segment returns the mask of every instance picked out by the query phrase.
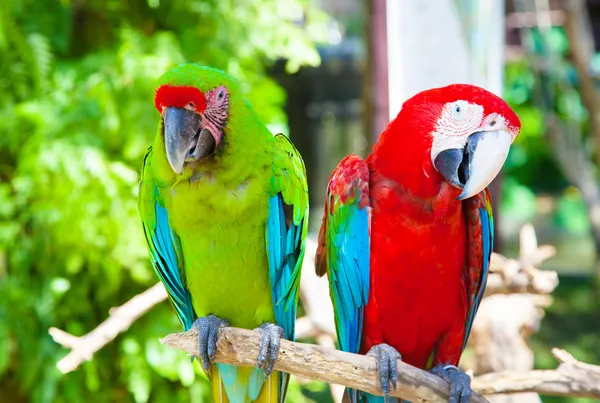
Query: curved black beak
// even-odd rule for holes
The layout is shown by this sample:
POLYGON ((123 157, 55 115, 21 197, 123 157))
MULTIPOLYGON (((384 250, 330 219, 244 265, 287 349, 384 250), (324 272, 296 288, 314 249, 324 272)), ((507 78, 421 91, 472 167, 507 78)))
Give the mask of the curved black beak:
POLYGON ((165 108, 163 120, 165 148, 168 161, 173 171, 177 174, 181 174, 185 162, 197 161, 214 153, 216 148, 216 143, 212 135, 208 129, 201 129, 202 116, 195 112, 187 109, 172 107, 165 108))
POLYGON ((434 166, 449 184, 463 190, 457 200, 464 200, 477 194, 487 187, 498 174, 507 158, 512 140, 512 134, 504 129, 494 131, 483 131, 474 133, 470 135, 464 148, 454 148, 443 150, 435 157, 434 166))

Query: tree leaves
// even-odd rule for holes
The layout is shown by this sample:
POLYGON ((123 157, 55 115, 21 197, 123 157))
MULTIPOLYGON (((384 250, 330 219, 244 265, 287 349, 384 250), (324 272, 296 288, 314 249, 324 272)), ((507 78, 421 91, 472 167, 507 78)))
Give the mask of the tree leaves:
POLYGON ((205 377, 195 375, 187 357, 180 355, 164 356, 156 352, 156 338, 179 329, 175 316, 167 304, 155 308, 152 315, 138 320, 126 334, 105 348, 79 371, 62 378, 54 365, 66 352, 50 340, 46 329, 55 325, 77 335, 87 332, 106 317, 110 309, 157 281, 149 265, 136 206, 137 184, 142 158, 156 132, 159 117, 152 105, 156 78, 170 67, 188 60, 226 69, 242 84, 244 91, 266 123, 285 126, 285 93, 266 73, 269 63, 287 57, 290 69, 320 62, 312 40, 324 38, 328 17, 311 5, 311 0, 196 0, 105 2, 78 2, 58 0, 5 0, 0 6, 0 401, 16 399, 4 385, 16 385, 31 402, 206 400, 211 392, 205 377), (189 393, 182 385, 191 386, 189 393))

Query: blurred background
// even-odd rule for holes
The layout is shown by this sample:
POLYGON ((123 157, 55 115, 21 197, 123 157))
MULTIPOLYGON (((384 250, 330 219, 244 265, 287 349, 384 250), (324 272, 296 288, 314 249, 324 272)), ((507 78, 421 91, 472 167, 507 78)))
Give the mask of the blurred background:
MULTIPOLYGON (((136 206, 137 184, 142 158, 156 131, 158 117, 152 104, 155 79, 175 64, 190 61, 222 68, 238 79, 251 104, 272 130, 289 135, 305 159, 311 194, 311 237, 318 229, 328 175, 343 156, 353 152, 365 157, 389 120, 397 114, 403 101, 421 90, 454 82, 478 83, 505 98, 521 118, 524 130, 513 146, 502 174, 493 184, 497 230, 497 251, 520 265, 517 271, 528 265, 545 272, 557 271, 560 284, 551 287, 552 301, 537 306, 537 322, 526 329, 525 347, 534 353, 524 368, 555 368, 551 347, 565 348, 581 360, 600 365, 600 184, 597 177, 600 160, 600 105, 598 87, 600 72, 600 0, 493 0, 1 0, 0 5, 0 402, 209 402, 209 383, 184 354, 161 346, 157 338, 181 329, 169 305, 163 301, 72 373, 62 374, 55 365, 68 351, 51 339, 47 329, 54 326, 81 337, 107 318, 110 310, 157 283, 148 260, 136 206), (539 243, 552 245, 553 258, 530 258, 525 266, 523 248, 534 255, 538 249, 530 227, 518 234, 525 223, 533 223, 539 243)), ((325 384, 293 378, 288 395, 288 402, 333 402, 337 393, 325 384)), ((586 402, 591 400, 563 397, 542 397, 542 402, 586 402)), ((307 332, 304 341, 318 341, 315 333, 307 332)))

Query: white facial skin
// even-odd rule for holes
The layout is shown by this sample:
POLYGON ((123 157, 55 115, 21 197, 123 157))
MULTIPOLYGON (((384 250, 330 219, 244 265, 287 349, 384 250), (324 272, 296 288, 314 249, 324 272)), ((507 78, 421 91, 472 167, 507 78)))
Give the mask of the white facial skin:
POLYGON ((486 132, 478 141, 476 151, 471 157, 470 170, 470 175, 461 195, 460 199, 468 198, 480 192, 491 182, 501 169, 507 157, 511 145, 517 134, 510 129, 505 118, 495 112, 484 117, 484 110, 482 106, 462 100, 445 104, 434 131, 431 153, 431 162, 435 164, 435 159, 442 151, 450 149, 464 149, 467 145, 469 138, 473 133, 486 132))

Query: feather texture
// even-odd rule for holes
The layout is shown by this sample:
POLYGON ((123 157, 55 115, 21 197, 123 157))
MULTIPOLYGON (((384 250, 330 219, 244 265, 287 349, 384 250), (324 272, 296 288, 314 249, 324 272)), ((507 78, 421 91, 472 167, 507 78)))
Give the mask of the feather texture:
MULTIPOLYGON (((273 196, 269 198, 269 214, 267 223, 266 240, 267 253, 269 261, 269 272, 276 323, 283 328, 286 340, 295 340, 295 325, 301 267, 304 255, 308 223, 308 189, 306 180, 304 164, 298 152, 289 140, 283 134, 277 134, 275 139, 276 156, 274 160, 272 187, 273 196)), ((279 376, 279 402, 283 402, 285 398, 285 391, 289 378, 288 374, 281 372, 279 376)))
MULTIPOLYGON (((319 237, 316 259, 316 270, 320 276, 326 272, 329 278, 330 291, 334 309, 336 328, 340 350, 357 354, 360 350, 364 315, 364 308, 368 301, 370 281, 370 225, 369 174, 366 162, 354 154, 345 158, 337 167, 330 179, 327 191, 324 215, 319 237)), ((349 389, 352 401, 356 401, 356 391, 349 389)))
POLYGON ((139 210, 142 217, 142 223, 152 264, 155 271, 165 287, 170 300, 174 307, 178 317, 185 330, 190 330, 195 317, 191 301, 191 296, 185 284, 185 277, 179 239, 170 227, 166 208, 162 206, 157 198, 158 190, 147 169, 146 164, 148 157, 153 152, 151 147, 145 156, 142 171, 142 180, 140 184, 139 210))
POLYGON ((484 293, 494 241, 494 225, 490 193, 487 188, 472 198, 465 200, 463 204, 467 221, 468 253, 465 272, 467 297, 468 305, 462 348, 464 351, 472 326, 473 322, 484 293))
MULTIPOLYGON (((300 155, 284 135, 273 136, 244 99, 236 82, 222 71, 193 64, 185 64, 173 68, 159 79, 155 103, 160 112, 162 108, 195 105, 197 114, 202 112, 204 106, 201 97, 224 85, 228 92, 227 118, 216 123, 223 126, 222 141, 214 154, 196 163, 186 163, 180 176, 173 172, 166 157, 164 133, 161 122, 151 150, 145 160, 139 198, 139 208, 153 265, 167 292, 185 329, 189 328, 195 318, 214 314, 229 321, 233 326, 254 329, 266 322, 275 323, 282 327, 286 339, 294 340, 298 288, 307 232, 308 194, 304 165, 300 155)), ((275 372, 266 378, 260 369, 217 364, 210 370, 214 401, 235 403, 262 402, 284 402, 289 375, 275 372)), ((211 101, 207 98, 206 111, 211 105, 211 101)))
MULTIPOLYGON (((493 246, 494 226, 488 189, 463 201, 458 200, 463 183, 446 179, 451 171, 441 173, 437 168, 447 161, 458 162, 456 174, 466 181, 485 171, 472 156, 478 151, 468 143, 474 134, 483 135, 487 132, 508 131, 514 140, 520 129, 520 121, 512 109, 499 97, 477 86, 459 84, 424 91, 407 100, 396 118, 389 123, 365 162, 355 155, 345 158, 332 174, 327 191, 315 265, 318 275, 328 274, 340 349, 366 354, 374 346, 384 343, 396 349, 407 363, 425 369, 440 365, 457 365, 467 342, 485 287, 493 246), (463 159, 437 160, 433 149, 441 150, 441 141, 463 159)), ((364 397, 371 402, 384 400, 379 397, 349 391, 352 403, 364 397)))

